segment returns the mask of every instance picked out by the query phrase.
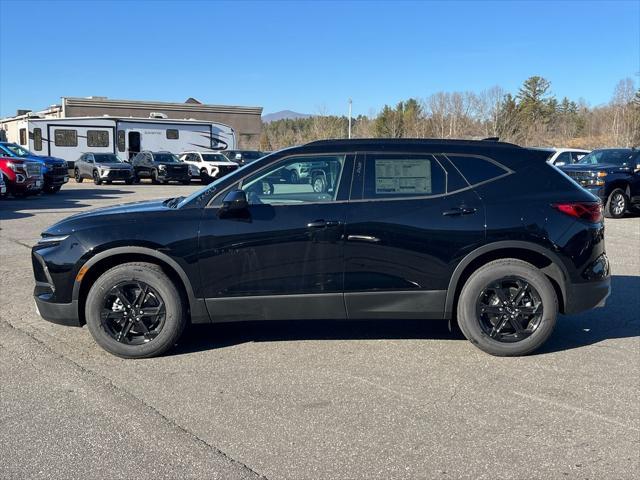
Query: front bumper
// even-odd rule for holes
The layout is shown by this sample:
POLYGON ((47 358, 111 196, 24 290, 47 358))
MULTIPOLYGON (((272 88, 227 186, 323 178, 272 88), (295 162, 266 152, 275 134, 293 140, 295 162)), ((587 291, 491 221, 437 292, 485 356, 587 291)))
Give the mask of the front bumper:
POLYGON ((44 177, 44 184, 48 186, 53 186, 55 187, 60 186, 68 182, 69 180, 69 176, 65 174, 66 175, 53 175, 45 174, 44 177))
POLYGON ((10 182, 8 186, 12 193, 36 193, 42 190, 44 183, 42 177, 30 177, 25 180, 21 182, 10 182))
POLYGON ((43 319, 53 323, 68 326, 81 326, 78 314, 78 304, 75 300, 68 304, 48 302, 49 295, 45 294, 41 295, 34 295, 37 312, 43 319))
POLYGON ((99 172, 100 179, 104 181, 111 181, 124 180, 122 181, 130 180, 134 178, 134 174, 133 170, 108 170, 110 171, 99 172))

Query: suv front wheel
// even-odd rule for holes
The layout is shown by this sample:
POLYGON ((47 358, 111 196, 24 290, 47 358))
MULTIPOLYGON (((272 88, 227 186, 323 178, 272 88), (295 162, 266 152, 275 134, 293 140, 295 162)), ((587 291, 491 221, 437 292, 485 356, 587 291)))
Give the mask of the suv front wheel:
POLYGON ((463 287, 458 301, 457 316, 459 326, 466 338, 480 349, 490 354, 500 356, 516 356, 528 354, 540 347, 548 338, 554 329, 558 312, 558 300, 554 289, 548 278, 534 266, 521 260, 509 258, 493 261, 481 267, 471 275, 463 287))
POLYGON ((147 263, 127 263, 112 268, 100 276, 90 289, 85 306, 86 321, 90 332, 97 343, 103 348, 113 354, 125 358, 147 358, 162 354, 174 345, 180 337, 186 323, 185 307, 180 294, 175 285, 158 265, 147 263))
POLYGON ((604 212, 605 216, 609 218, 619 218, 623 217, 627 209, 628 203, 627 198, 624 191, 619 188, 615 188, 610 194, 607 200, 605 205, 604 212))

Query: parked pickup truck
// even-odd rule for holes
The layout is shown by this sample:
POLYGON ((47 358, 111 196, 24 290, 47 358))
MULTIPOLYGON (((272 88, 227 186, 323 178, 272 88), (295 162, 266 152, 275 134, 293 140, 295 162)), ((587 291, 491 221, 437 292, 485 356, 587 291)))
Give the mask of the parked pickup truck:
POLYGON ((563 171, 583 187, 601 199, 604 209, 605 216, 612 218, 619 218, 631 210, 640 208, 640 150, 621 148, 617 149, 602 149, 596 150, 585 156, 575 164, 560 167, 563 171))
POLYGON ((55 193, 59 191, 64 184, 69 180, 67 163, 63 160, 55 157, 41 156, 34 154, 17 144, 8 142, 0 142, 0 155, 12 158, 30 160, 40 163, 42 167, 43 181, 43 191, 47 193, 55 193))
POLYGON ((12 157, 0 156, 0 173, 4 178, 6 184, 7 192, 16 195, 29 195, 39 193, 43 187, 43 182, 41 162, 16 158, 12 157))

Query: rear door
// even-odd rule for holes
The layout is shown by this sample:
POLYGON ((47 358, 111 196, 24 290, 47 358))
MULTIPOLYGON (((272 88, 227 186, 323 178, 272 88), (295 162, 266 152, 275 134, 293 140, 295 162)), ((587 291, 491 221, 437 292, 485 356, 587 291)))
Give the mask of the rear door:
POLYGON ((450 277, 457 263, 468 253, 482 244, 484 237, 484 213, 481 201, 461 175, 442 155, 394 153, 369 153, 356 159, 351 201, 348 209, 345 236, 345 304, 349 318, 443 318, 446 294, 450 277))

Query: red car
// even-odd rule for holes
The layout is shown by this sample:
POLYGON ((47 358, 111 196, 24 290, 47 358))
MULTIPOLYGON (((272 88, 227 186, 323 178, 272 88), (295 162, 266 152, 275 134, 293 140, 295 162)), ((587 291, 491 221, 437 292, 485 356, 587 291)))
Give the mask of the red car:
POLYGON ((4 179, 8 193, 15 195, 29 195, 39 193, 43 187, 43 180, 41 163, 32 161, 6 157, 0 157, 0 171, 4 179))

